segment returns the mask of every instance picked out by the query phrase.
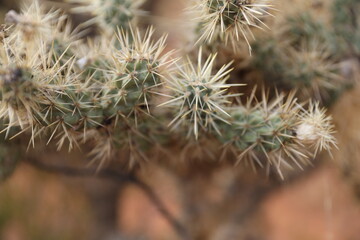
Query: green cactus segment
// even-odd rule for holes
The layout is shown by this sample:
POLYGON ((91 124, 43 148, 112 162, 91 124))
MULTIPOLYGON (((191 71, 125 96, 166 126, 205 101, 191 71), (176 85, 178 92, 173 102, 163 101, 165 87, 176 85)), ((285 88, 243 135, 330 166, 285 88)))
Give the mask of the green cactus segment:
POLYGON ((105 113, 111 116, 117 112, 120 111, 122 115, 127 115, 139 108, 148 108, 153 95, 152 91, 161 83, 159 75, 156 70, 159 64, 156 62, 151 63, 150 61, 142 59, 141 60, 133 59, 133 60, 126 62, 123 73, 118 74, 115 80, 115 84, 114 88, 104 94, 104 98, 107 99, 108 106, 105 109, 105 113))
POLYGON ((85 79, 90 77, 92 81, 93 82, 99 84, 99 83, 104 84, 106 80, 106 74, 103 72, 108 69, 108 62, 104 59, 99 58, 97 59, 96 59, 90 63, 87 63, 83 68, 82 66, 83 70, 82 75, 85 79))
POLYGON ((35 124, 35 122, 45 127, 52 126, 54 122, 63 122, 69 128, 76 129, 85 127, 90 128, 99 126, 102 122, 104 117, 101 108, 94 101, 92 94, 87 92, 78 90, 74 87, 67 87, 65 90, 60 87, 54 91, 50 91, 50 85, 41 87, 37 81, 35 76, 31 74, 29 70, 16 67, 7 70, 6 73, 0 76, 2 90, 0 95, 2 103, 10 107, 15 111, 19 112, 19 118, 23 118, 28 123, 35 124), (20 114, 27 111, 27 114, 20 114), (25 119, 30 117, 34 119, 25 119))
POLYGON ((339 56, 339 51, 344 48, 340 41, 340 39, 334 34, 332 29, 328 28, 324 23, 316 20, 311 14, 307 13, 303 13, 296 15, 287 17, 283 24, 284 31, 281 33, 281 37, 286 38, 290 45, 295 49, 300 50, 304 47, 304 43, 312 43, 325 46, 330 55, 334 58, 339 56))
POLYGON ((52 54, 53 64, 54 64, 58 61, 61 63, 58 65, 62 66, 66 64, 66 62, 74 56, 74 52, 71 48, 67 48, 68 45, 61 42, 60 40, 56 39, 49 44, 48 49, 49 47, 48 51, 53 53, 52 54))
POLYGON ((202 49, 198 54, 198 62, 197 66, 188 58, 186 63, 167 81, 168 87, 173 93, 168 97, 172 98, 159 106, 168 106, 174 109, 174 117, 170 124, 174 130, 178 129, 179 125, 183 125, 188 129, 187 136, 190 137, 194 135, 197 140, 199 136, 199 132, 210 132, 214 130, 218 132, 218 128, 216 124, 216 120, 227 122, 222 116, 227 114, 224 108, 231 103, 231 98, 238 96, 240 94, 227 94, 231 87, 238 86, 242 86, 242 84, 226 84, 232 70, 230 69, 231 63, 224 65, 216 72, 213 72, 216 55, 209 55, 205 62, 202 62, 202 49))
POLYGON ((105 6, 103 18, 104 22, 113 29, 116 30, 120 25, 123 29, 127 29, 129 28, 129 24, 134 17, 136 15, 131 10, 133 6, 133 0, 101 0, 101 6, 105 6))
POLYGON ((178 92, 174 93, 174 99, 178 101, 169 100, 168 104, 175 106, 176 116, 171 124, 177 127, 176 120, 181 122, 189 127, 188 135, 189 137, 194 130, 195 137, 198 138, 198 131, 206 131, 210 130, 217 129, 215 120, 223 120, 220 116, 224 113, 219 113, 222 111, 223 103, 221 98, 217 101, 214 98, 221 90, 214 88, 212 88, 211 84, 207 84, 208 83, 200 81, 196 82, 183 82, 184 86, 181 86, 182 89, 178 92))
POLYGON ((335 33, 340 37, 344 39, 348 46, 348 48, 345 54, 350 54, 354 53, 358 55, 360 54, 360 18, 359 14, 360 8, 360 2, 357 0, 335 0, 333 3, 332 10, 333 18, 332 22, 335 29, 335 33))
POLYGON ((29 119, 32 125, 36 123, 43 127, 64 131, 63 126, 67 129, 81 132, 85 129, 94 129, 109 124, 118 116, 127 116, 132 113, 138 108, 144 108, 152 98, 152 93, 148 92, 153 88, 159 85, 160 79, 157 73, 153 68, 157 68, 157 63, 149 64, 146 60, 137 61, 133 60, 126 64, 126 71, 117 78, 114 88, 99 93, 95 91, 99 89, 83 86, 79 83, 72 83, 72 85, 56 86, 56 80, 50 84, 40 87, 34 75, 26 69, 16 67, 4 70, 0 77, 1 86, 0 99, 3 104, 5 103, 14 110, 19 112, 28 111, 27 115, 21 115, 20 117, 32 116, 35 119, 29 119), (58 127, 60 123, 62 127, 58 127))
POLYGON ((125 73, 120 75, 118 80, 116 84, 119 89, 123 89, 129 93, 132 93, 129 97, 130 102, 135 100, 134 105, 139 100, 143 101, 143 99, 150 95, 146 91, 160 84, 160 79, 158 75, 154 71, 158 65, 157 63, 151 63, 146 60, 133 60, 126 63, 126 68, 125 73), (131 95, 135 95, 135 99, 131 99, 131 95), (141 95, 142 99, 139 99, 141 95))
POLYGON ((142 11, 140 9, 141 5, 143 4, 144 0, 74 0, 72 1, 79 4, 71 10, 75 13, 87 14, 93 16, 89 20, 84 23, 84 26, 93 26, 95 25, 100 28, 100 34, 104 34, 111 37, 114 31, 121 29, 128 30, 133 27, 142 11))
POLYGON ((197 22, 198 26, 195 32, 199 35, 198 38, 197 43, 205 43, 212 44, 218 42, 216 44, 227 46, 229 43, 236 52, 241 48, 239 41, 243 38, 251 51, 249 37, 254 37, 251 27, 255 27, 261 29, 267 25, 262 21, 263 17, 271 15, 268 11, 271 7, 267 0, 198 0, 194 2, 193 12, 199 17, 194 18, 197 22))
POLYGON ((329 41, 330 36, 331 34, 322 23, 314 20, 312 16, 308 13, 303 13, 294 16, 290 16, 286 18, 284 28, 283 36, 287 36, 292 46, 297 48, 301 48, 304 41, 308 42, 315 41, 321 41, 319 42, 329 41))
POLYGON ((338 58, 335 53, 337 46, 337 40, 331 36, 331 32, 322 24, 316 21, 308 14, 301 14, 297 16, 288 18, 280 24, 279 29, 284 29, 273 36, 258 40, 253 45, 254 56, 252 62, 253 66, 261 71, 268 82, 286 90, 294 89, 300 89, 299 94, 304 98, 313 98, 326 102, 331 100, 330 97, 334 91, 343 91, 342 87, 343 83, 340 73, 339 65, 337 64, 338 58))
POLYGON ((99 127, 102 123, 104 119, 103 110, 94 98, 91 93, 70 88, 62 92, 55 97, 51 104, 44 108, 44 112, 43 114, 47 116, 47 125, 51 125, 51 123, 58 122, 62 122, 69 128, 73 129, 94 128, 99 127))
POLYGON ((23 109, 26 102, 30 102, 34 95, 36 95, 37 91, 34 85, 33 77, 30 70, 28 69, 13 66, 7 69, 3 69, 0 75, 0 84, 1 88, 0 95, 0 101, 6 103, 14 109, 23 109))
POLYGON ((130 155, 128 161, 130 167, 142 160, 148 160, 149 153, 157 146, 164 146, 170 143, 172 136, 161 123, 162 122, 153 118, 141 118, 137 120, 126 117, 124 117, 119 121, 117 122, 116 127, 110 129, 112 131, 103 131, 105 128, 99 128, 97 132, 96 138, 93 138, 93 142, 96 143, 89 155, 91 157, 95 160, 102 161, 112 159, 116 153, 120 152, 124 153, 129 151, 130 155))
POLYGON ((224 24, 226 28, 231 26, 236 22, 246 21, 246 17, 244 15, 242 9, 243 11, 244 6, 248 6, 251 5, 252 1, 250 0, 232 0, 228 1, 216 0, 208 0, 207 5, 211 14, 221 12, 222 14, 223 24, 224 24))
POLYGON ((252 64, 254 68, 258 69, 263 72, 267 79, 267 80, 276 84, 279 84, 286 80, 286 77, 282 75, 286 72, 286 67, 283 63, 282 58, 283 53, 277 44, 277 40, 274 38, 266 38, 257 41, 251 46, 255 54, 252 60, 252 64))
POLYGON ((291 142, 293 138, 293 131, 291 128, 291 124, 289 121, 282 118, 281 114, 271 113, 267 113, 258 109, 248 111, 250 110, 240 107, 231 111, 231 125, 227 124, 221 124, 222 135, 217 135, 220 141, 225 144, 231 144, 241 151, 251 150, 260 153, 268 153, 282 148, 287 142, 291 142))
POLYGON ((143 121, 138 121, 135 128, 135 124, 128 121, 122 121, 118 124, 114 130, 113 135, 114 140, 113 140, 115 148, 120 149, 126 146, 132 146, 142 152, 146 152, 151 150, 156 144, 161 145, 167 144, 170 140, 170 136, 168 132, 160 123, 154 119, 147 119, 143 121))
POLYGON ((189 110, 190 109, 198 108, 202 110, 198 112, 198 116, 200 119, 204 119, 206 121, 210 112, 214 112, 214 115, 216 115, 216 111, 213 111, 216 109, 212 109, 208 103, 208 99, 211 95, 213 91, 213 90, 204 83, 199 83, 201 84, 194 84, 187 87, 187 92, 189 96, 185 102, 189 110))

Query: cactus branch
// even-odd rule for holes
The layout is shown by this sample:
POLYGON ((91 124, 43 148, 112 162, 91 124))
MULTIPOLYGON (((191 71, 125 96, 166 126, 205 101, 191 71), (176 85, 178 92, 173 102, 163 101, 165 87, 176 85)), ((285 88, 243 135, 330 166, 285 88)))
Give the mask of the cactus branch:
POLYGON ((162 201, 152 188, 147 184, 141 180, 133 173, 122 173, 118 171, 111 169, 100 169, 102 170, 88 168, 88 169, 81 168, 76 168, 60 165, 51 165, 38 160, 35 158, 27 157, 24 162, 36 168, 46 172, 54 173, 64 175, 70 177, 83 177, 85 178, 90 177, 90 178, 94 177, 108 180, 120 183, 129 183, 134 185, 144 192, 149 199, 154 205, 162 216, 167 220, 169 224, 180 237, 185 240, 190 239, 186 229, 172 214, 166 207, 162 201))

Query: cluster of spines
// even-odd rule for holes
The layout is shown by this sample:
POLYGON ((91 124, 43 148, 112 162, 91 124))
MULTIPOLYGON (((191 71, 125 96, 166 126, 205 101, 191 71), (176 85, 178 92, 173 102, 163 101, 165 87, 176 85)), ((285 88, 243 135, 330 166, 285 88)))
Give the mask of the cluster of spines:
POLYGON ((173 74, 167 85, 173 92, 172 99, 160 105, 167 105, 173 107, 176 115, 169 125, 173 125, 173 128, 177 128, 181 125, 186 125, 190 124, 188 136, 193 135, 198 138, 200 132, 210 132, 210 130, 220 131, 216 123, 217 121, 228 122, 222 117, 228 115, 224 109, 230 102, 230 98, 239 94, 230 94, 227 92, 231 86, 240 86, 243 84, 227 84, 226 81, 229 77, 231 63, 223 66, 215 74, 213 71, 216 55, 209 56, 206 61, 202 65, 202 52, 200 49, 198 56, 198 63, 196 67, 188 57, 186 64, 179 66, 179 71, 173 74))
POLYGON ((286 89, 299 89, 299 96, 304 99, 312 98, 321 101, 325 103, 331 100, 330 96, 336 91, 342 91, 342 87, 345 83, 340 74, 340 68, 338 63, 338 59, 334 54, 334 49, 335 39, 331 38, 330 33, 324 25, 315 21, 309 14, 301 14, 297 16, 288 18, 278 23, 277 31, 270 37, 266 37, 257 41, 253 44, 254 54, 252 61, 253 66, 260 70, 266 77, 266 81, 275 85, 275 87, 286 89))
POLYGON ((105 84, 105 91, 115 94, 115 101, 118 106, 128 108, 128 113, 122 115, 127 116, 132 113, 143 111, 150 113, 150 103, 153 96, 157 94, 156 89, 164 83, 161 80, 163 77, 160 69, 167 65, 171 64, 171 60, 168 59, 170 53, 160 56, 164 52, 166 36, 162 37, 156 43, 152 42, 153 29, 149 28, 142 38, 139 31, 130 30, 130 34, 124 32, 118 33, 119 46, 120 50, 114 54, 112 67, 108 68, 108 84, 105 84))
POLYGON ((244 158, 254 166, 260 166, 273 167, 282 177, 282 170, 295 167, 301 167, 308 164, 314 153, 324 149, 329 150, 331 145, 336 144, 332 135, 332 128, 331 121, 320 108, 317 104, 310 104, 308 109, 302 108, 292 93, 287 99, 284 95, 279 95, 271 102, 265 97, 259 102, 255 101, 255 90, 245 105, 233 105, 231 99, 239 94, 229 94, 229 89, 232 85, 225 83, 228 78, 230 71, 227 64, 217 72, 213 73, 213 64, 214 56, 210 56, 203 66, 201 62, 201 53, 200 51, 197 68, 188 62, 189 70, 181 70, 169 86, 172 91, 171 99, 163 103, 173 109, 174 117, 171 123, 177 128, 188 133, 188 137, 195 136, 196 140, 201 136, 215 136, 223 145, 225 150, 231 149, 237 155, 238 163, 244 158))
POLYGON ((345 41, 344 42, 345 48, 338 49, 338 51, 341 50, 343 54, 350 56, 356 54, 358 57, 360 53, 360 33, 359 29, 360 25, 360 18, 358 14, 360 9, 360 5, 359 1, 355 0, 334 0, 333 3, 331 12, 333 16, 332 20, 332 24, 335 30, 335 34, 345 41))
MULTIPOLYGON (((16 27, 9 30, 9 38, 3 41, 1 62, 2 68, 1 81, 4 91, 1 96, 1 116, 7 131, 20 127, 20 133, 30 130, 32 144, 37 136, 46 135, 49 142, 56 138, 60 149, 68 139, 71 149, 82 142, 91 141, 94 145, 90 153, 96 160, 106 160, 114 157, 117 150, 125 148, 145 159, 145 153, 153 144, 168 140, 168 135, 162 126, 162 122, 152 117, 154 96, 169 96, 168 90, 172 91, 171 99, 160 105, 172 106, 174 117, 169 125, 186 131, 188 137, 193 136, 197 139, 208 134, 216 137, 227 146, 231 146, 239 152, 239 159, 247 155, 254 162, 262 163, 261 156, 265 156, 269 165, 275 165, 279 172, 283 164, 288 165, 286 157, 305 164, 309 153, 303 149, 302 142, 315 146, 316 151, 323 148, 328 149, 333 140, 329 133, 332 127, 328 118, 316 106, 309 115, 302 114, 294 100, 283 101, 281 96, 273 103, 266 105, 266 98, 261 104, 242 106, 230 107, 232 98, 240 94, 229 94, 231 87, 241 84, 226 84, 230 71, 230 63, 214 72, 215 55, 210 56, 203 64, 201 50, 199 54, 197 67, 188 58, 184 64, 178 64, 176 72, 170 74, 173 61, 168 56, 172 53, 164 54, 166 37, 161 38, 156 43, 152 41, 153 30, 149 29, 144 35, 130 27, 127 31, 119 30, 117 42, 107 39, 96 44, 98 49, 87 54, 82 43, 71 45, 65 40, 70 38, 68 31, 63 32, 59 30, 68 28, 57 28, 56 38, 52 38, 34 28, 37 37, 26 36, 26 40, 20 41, 23 32, 16 27), (309 137, 305 130, 323 130, 315 137, 309 137), (163 71, 171 76, 167 81, 163 81, 164 77, 163 71), (34 48, 28 46, 40 46, 34 55, 34 48), (163 85, 167 86, 167 90, 158 90, 163 85), (101 54, 102 49, 108 49, 105 54, 101 54), (297 131, 301 137, 296 137, 297 131)), ((235 3, 240 4, 253 4, 240 1, 235 3)), ((167 116, 155 116, 160 119, 167 116)), ((53 12, 48 13, 54 18, 53 12)), ((50 18, 45 14, 43 18, 50 18)))
MULTIPOLYGON (((76 52, 79 42, 76 47, 69 45, 64 39, 69 32, 57 32, 58 38, 53 38, 44 33, 38 34, 40 27, 39 22, 33 22, 33 34, 27 35, 25 40, 18 22, 8 32, 9 38, 4 40, 2 47, 2 64, 1 83, 2 87, 1 102, 1 117, 6 123, 5 131, 9 132, 13 127, 21 126, 21 133, 31 129, 31 142, 34 143, 36 137, 44 135, 48 136, 48 143, 53 139, 58 139, 58 147, 61 148, 68 139, 70 149, 82 142, 93 141, 97 144, 92 137, 100 135, 93 132, 116 132, 116 134, 104 134, 113 140, 112 145, 119 140, 120 136, 129 139, 130 133, 126 136, 119 134, 116 128, 124 129, 126 133, 130 129, 133 133, 143 131, 137 127, 148 123, 143 119, 149 117, 152 97, 156 92, 155 88, 160 86, 162 75, 160 69, 171 63, 167 54, 162 55, 166 36, 154 43, 152 37, 154 31, 150 29, 142 36, 139 31, 131 29, 127 32, 119 31, 117 46, 106 46, 112 49, 111 57, 98 54, 86 64, 80 64, 85 60, 89 60, 88 56, 78 57, 76 52), (38 52, 34 54, 34 49, 27 46, 38 46, 38 52), (96 68, 93 63, 100 63, 100 67, 96 68), (100 73, 100 77, 94 77, 95 73, 100 73), (17 48, 17 44, 21 44, 21 48, 17 48), (121 51, 117 50, 120 46, 121 51)), ((44 10, 36 3, 30 9, 44 10)), ((17 18, 24 18, 29 13, 25 11, 26 15, 16 14, 17 18)), ((40 16, 47 20, 49 15, 45 14, 40 16)), ((95 156, 103 155, 100 150, 95 156)), ((62 29, 69 29, 66 24, 62 29)), ((49 13, 53 18, 53 11, 49 13)), ((37 10, 34 14, 40 14, 37 10)))
POLYGON ((198 16, 199 26, 198 30, 200 34, 198 41, 200 43, 213 43, 217 41, 228 43, 231 43, 234 49, 237 49, 237 42, 244 40, 248 43, 249 48, 251 51, 249 36, 253 38, 253 36, 251 28, 260 28, 267 27, 265 23, 261 20, 264 16, 271 15, 268 10, 272 8, 268 0, 194 0, 194 8, 191 10, 198 16))
POLYGON ((321 110, 317 104, 310 104, 307 110, 301 107, 291 95, 286 98, 284 95, 279 95, 271 103, 264 97, 261 102, 253 105, 253 99, 249 99, 246 105, 230 108, 229 112, 231 116, 228 120, 230 124, 221 124, 222 133, 217 136, 220 142, 224 143, 225 149, 233 151, 237 156, 237 163, 244 160, 250 163, 254 168, 257 163, 260 167, 274 168, 282 177, 282 170, 287 168, 300 167, 309 164, 311 158, 315 156, 318 151, 324 149, 329 150, 331 145, 336 144, 332 135, 332 131, 331 119, 325 116, 324 110, 321 110))
POLYGON ((81 5, 73 8, 73 13, 79 13, 90 14, 92 15, 89 20, 82 24, 82 27, 88 27, 95 24, 100 28, 103 34, 107 34, 112 35, 115 30, 120 27, 126 30, 129 30, 132 24, 136 22, 138 16, 142 14, 140 7, 143 4, 144 0, 69 0, 69 2, 75 3, 81 5))

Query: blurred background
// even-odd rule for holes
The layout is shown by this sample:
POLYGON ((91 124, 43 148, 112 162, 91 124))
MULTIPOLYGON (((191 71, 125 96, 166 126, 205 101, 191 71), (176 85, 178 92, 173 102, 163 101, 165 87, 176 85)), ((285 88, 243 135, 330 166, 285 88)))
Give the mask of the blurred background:
MULTIPOLYGON (((144 179, 151 186, 174 217, 185 220, 185 226, 192 231, 197 231, 197 239, 252 240, 358 240, 360 225, 360 135, 360 87, 356 86, 351 90, 345 93, 330 110, 335 122, 339 149, 332 152, 333 157, 326 154, 321 155, 315 164, 303 174, 293 180, 285 181, 272 188, 265 187, 256 192, 251 191, 254 178, 260 179, 261 184, 267 187, 267 178, 253 173, 246 173, 249 177, 232 189, 237 194, 225 194, 224 185, 228 188, 235 171, 232 167, 224 167, 206 176, 202 175, 191 178, 187 176, 180 180, 165 170, 155 166, 143 170, 144 179), (183 196, 182 185, 195 195, 188 197, 196 199, 197 204, 188 206, 183 196), (190 212, 186 217, 182 216, 184 211, 190 212), (181 180, 186 184, 178 184, 181 180)), ((105 239, 144 239, 163 240, 180 239, 174 229, 144 192, 138 186, 131 184, 120 185, 94 178, 75 178, 44 172, 22 163, 10 179, 0 185, 0 240, 54 240, 99 239, 102 233, 114 232, 114 238, 105 239)), ((178 47, 186 31, 179 31, 173 24, 181 24, 182 20, 181 12, 185 5, 185 0, 151 0, 144 5, 144 9, 150 12, 149 22, 157 27, 159 33, 169 32, 169 49, 178 47)), ((289 10, 315 11, 319 18, 327 19, 330 0, 285 1, 277 0, 274 4, 289 10)), ((0 0, 0 22, 8 10, 20 8, 17 0, 0 0)), ((51 6, 68 8, 60 1, 46 3, 51 6)), ((82 21, 82 17, 77 16, 74 21, 82 21)))

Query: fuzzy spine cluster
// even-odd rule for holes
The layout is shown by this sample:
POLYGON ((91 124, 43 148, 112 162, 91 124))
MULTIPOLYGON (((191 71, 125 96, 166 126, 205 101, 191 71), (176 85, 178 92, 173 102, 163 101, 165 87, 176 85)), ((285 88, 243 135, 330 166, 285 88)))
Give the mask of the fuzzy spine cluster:
POLYGON ((262 72, 266 78, 267 83, 272 84, 281 89, 299 89, 300 98, 305 99, 312 98, 327 104, 337 95, 344 90, 346 83, 340 73, 339 59, 336 53, 339 44, 328 28, 322 23, 315 20, 310 14, 303 13, 293 16, 287 16, 277 24, 276 29, 270 36, 258 39, 253 43, 254 55, 251 64, 262 72))

